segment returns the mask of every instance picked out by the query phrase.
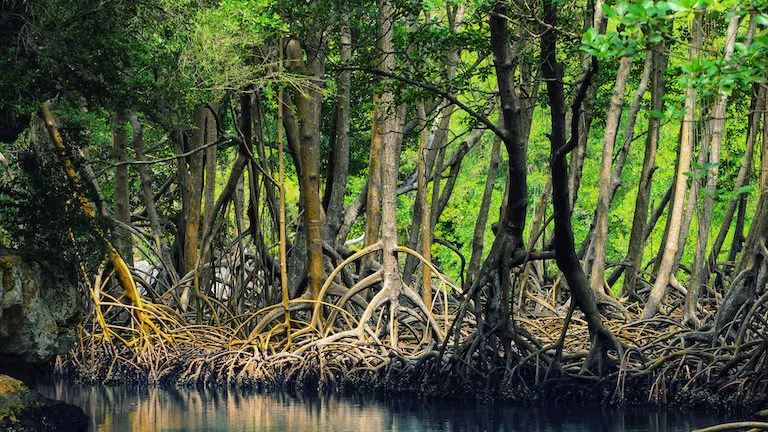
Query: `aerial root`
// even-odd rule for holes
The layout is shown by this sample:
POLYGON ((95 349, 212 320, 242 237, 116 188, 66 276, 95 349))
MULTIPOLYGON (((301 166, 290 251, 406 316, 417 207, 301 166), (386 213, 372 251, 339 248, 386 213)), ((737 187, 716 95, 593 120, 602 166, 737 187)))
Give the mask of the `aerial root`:
POLYGON ((86 379, 175 383, 185 385, 223 384, 276 387, 286 383, 323 389, 368 386, 417 390, 426 393, 501 394, 505 397, 533 396, 536 391, 562 391, 566 382, 604 386, 607 402, 620 403, 644 393, 638 402, 668 403, 673 400, 698 400, 696 389, 718 385, 723 395, 758 393, 768 384, 768 344, 765 338, 768 319, 768 294, 742 309, 727 332, 733 336, 725 345, 710 333, 694 332, 681 325, 681 312, 643 321, 638 303, 622 304, 627 313, 602 319, 611 336, 592 342, 583 316, 571 306, 566 314, 558 312, 554 285, 534 284, 521 298, 532 306, 515 307, 514 316, 503 325, 490 326, 477 312, 483 292, 469 292, 469 301, 459 301, 459 288, 419 255, 403 247, 398 252, 412 254, 433 271, 432 304, 424 304, 415 286, 401 285, 396 301, 382 287, 383 272, 377 271, 347 287, 335 282, 343 267, 381 248, 377 243, 345 260, 330 273, 317 299, 305 296, 289 300, 287 312, 282 303, 239 315, 212 297, 202 324, 191 324, 174 308, 158 302, 142 301, 140 307, 108 292, 110 277, 102 266, 88 290, 91 297, 90 318, 81 329, 77 348, 63 366, 86 379), (217 309, 224 321, 214 318, 213 308, 217 309), (290 326, 286 326, 285 315, 290 315, 290 326))

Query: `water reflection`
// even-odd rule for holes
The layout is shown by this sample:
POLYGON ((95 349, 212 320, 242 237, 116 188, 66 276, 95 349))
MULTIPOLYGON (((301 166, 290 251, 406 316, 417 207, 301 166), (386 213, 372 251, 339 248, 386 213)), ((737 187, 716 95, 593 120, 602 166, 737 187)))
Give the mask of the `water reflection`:
POLYGON ((428 402, 405 398, 378 399, 363 397, 310 397, 228 391, 215 391, 129 387, 79 386, 67 381, 38 384, 38 390, 48 396, 81 406, 92 419, 92 429, 101 432, 146 431, 308 431, 348 431, 352 432, 385 431, 550 431, 554 432, 583 431, 629 432, 634 431, 687 431, 727 420, 708 413, 694 413, 671 410, 604 410, 592 408, 546 409, 478 405, 473 402, 428 402))

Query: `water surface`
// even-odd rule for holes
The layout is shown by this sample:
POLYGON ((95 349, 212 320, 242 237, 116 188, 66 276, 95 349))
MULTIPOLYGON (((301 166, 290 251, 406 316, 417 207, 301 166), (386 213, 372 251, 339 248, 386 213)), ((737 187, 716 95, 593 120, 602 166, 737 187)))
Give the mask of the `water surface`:
POLYGON ((427 401, 401 397, 391 398, 324 396, 314 397, 234 391, 211 391, 188 389, 169 389, 123 386, 79 386, 67 380, 37 384, 38 390, 47 396, 80 406, 91 418, 93 431, 106 432, 143 431, 257 431, 261 432, 284 431, 306 432, 315 431, 363 432, 374 431, 489 431, 498 432, 521 431, 550 431, 557 432, 580 431, 630 432, 635 431, 688 431, 729 420, 709 412, 637 409, 611 410, 596 408, 552 408, 512 407, 501 405, 488 406, 468 401, 427 401))

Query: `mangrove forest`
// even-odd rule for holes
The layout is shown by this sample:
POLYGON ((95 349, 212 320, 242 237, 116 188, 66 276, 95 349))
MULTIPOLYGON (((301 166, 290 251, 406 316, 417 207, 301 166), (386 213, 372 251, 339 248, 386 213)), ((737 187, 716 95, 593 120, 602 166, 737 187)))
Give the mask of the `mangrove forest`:
MULTIPOLYGON (((297 389, 323 393, 369 392, 517 404, 643 405, 736 408, 768 414, 768 227, 768 2, 763 0, 1 0, 0 13, 0 373, 47 366, 54 373, 81 382, 203 388, 297 389)), ((768 428, 767 423, 749 422, 738 427, 768 428)))

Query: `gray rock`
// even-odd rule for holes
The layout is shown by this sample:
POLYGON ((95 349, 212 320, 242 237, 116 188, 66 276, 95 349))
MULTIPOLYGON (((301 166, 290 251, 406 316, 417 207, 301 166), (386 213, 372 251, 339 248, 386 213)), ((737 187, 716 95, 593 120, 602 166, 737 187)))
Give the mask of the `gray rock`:
POLYGON ((47 362, 57 355, 65 353, 71 349, 76 339, 76 326, 79 320, 80 310, 76 281, 69 273, 8 251, 0 250, 0 352, 0 363, 20 363, 30 365, 47 362))

